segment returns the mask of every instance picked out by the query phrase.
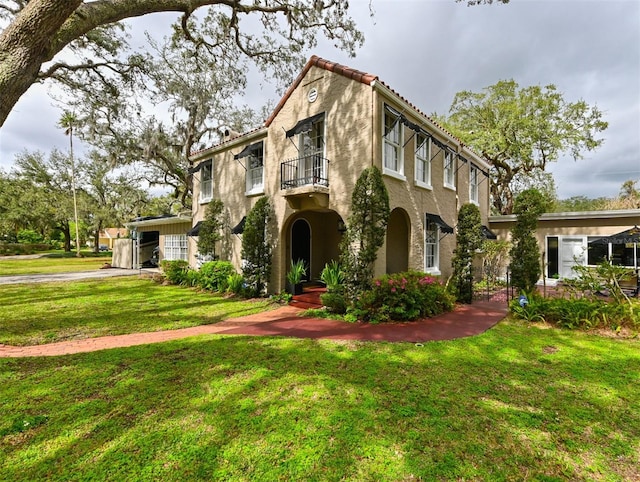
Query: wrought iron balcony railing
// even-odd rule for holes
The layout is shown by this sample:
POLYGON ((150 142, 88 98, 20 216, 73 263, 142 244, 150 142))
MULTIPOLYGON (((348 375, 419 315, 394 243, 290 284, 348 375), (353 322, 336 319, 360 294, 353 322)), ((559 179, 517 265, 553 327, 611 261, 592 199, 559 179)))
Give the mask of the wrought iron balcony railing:
POLYGON ((317 154, 313 154, 281 162, 281 189, 290 189, 308 185, 318 185, 329 186, 328 173, 328 167, 329 161, 325 158, 317 154))

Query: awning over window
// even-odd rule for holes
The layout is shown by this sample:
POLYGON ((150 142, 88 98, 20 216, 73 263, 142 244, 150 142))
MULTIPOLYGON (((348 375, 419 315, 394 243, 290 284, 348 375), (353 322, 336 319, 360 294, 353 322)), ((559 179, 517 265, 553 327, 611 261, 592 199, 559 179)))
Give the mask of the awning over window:
POLYGON ((323 112, 302 120, 297 123, 294 127, 286 132, 286 137, 288 138, 301 133, 310 131, 314 123, 324 118, 324 112, 323 112))
POLYGON ((443 233, 452 234, 454 231, 452 227, 445 223, 439 215, 435 214, 426 213, 426 219, 434 223, 440 227, 440 229, 443 233))
POLYGON ((481 230, 482 228, 482 234, 485 239, 495 240, 497 239, 497 235, 490 230, 487 226, 483 225, 482 224, 481 230))
POLYGON ((187 233, 187 236, 194 237, 199 236, 199 232, 202 224, 202 221, 198 221, 196 225, 191 228, 187 233))
POLYGON ((237 160, 248 156, 253 154, 257 154, 262 148, 263 146, 263 142, 261 141, 247 146, 239 153, 235 155, 234 154, 234 159, 237 160))
POLYGON ((246 216, 244 216, 241 220, 236 226, 231 229, 231 233, 234 234, 242 234, 244 230, 244 228, 246 221, 246 216))

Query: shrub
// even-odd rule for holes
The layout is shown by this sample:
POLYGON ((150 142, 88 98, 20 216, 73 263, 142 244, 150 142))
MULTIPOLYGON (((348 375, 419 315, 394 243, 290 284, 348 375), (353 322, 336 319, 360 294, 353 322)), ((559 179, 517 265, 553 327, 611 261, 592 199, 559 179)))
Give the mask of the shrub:
POLYGON ((238 295, 242 293, 244 288, 244 279, 242 275, 238 273, 233 273, 228 275, 226 283, 227 286, 226 291, 238 295))
POLYGON ((199 281, 198 285, 203 289, 216 292, 224 292, 227 288, 229 276, 237 273, 231 263, 227 261, 212 261, 204 263, 200 268, 199 273, 199 281))
POLYGON ((333 313, 344 314, 347 309, 346 300, 344 294, 340 292, 328 291, 330 292, 324 293, 319 297, 322 303, 329 311, 333 313))
POLYGON ((241 257, 244 261, 243 272, 245 280, 253 294, 258 296, 262 295, 265 288, 271 277, 272 257, 272 242, 273 234, 269 228, 270 222, 274 216, 273 209, 268 198, 264 195, 256 203, 247 216, 242 239, 241 257))
POLYGON ((436 315, 454 309, 454 298, 437 279, 424 273, 415 271, 410 271, 383 276, 374 280, 372 288, 361 293, 360 297, 348 311, 350 320, 354 318, 374 323, 392 320, 397 321, 409 321, 436 315))
POLYGON ((344 281, 344 274, 338 262, 334 260, 325 265, 321 274, 321 279, 325 284, 329 292, 342 292, 342 285, 344 281))
POLYGON ((26 229, 24 230, 20 230, 17 234, 17 239, 19 243, 31 244, 35 244, 42 243, 43 239, 42 235, 33 230, 26 229))
POLYGON ((188 278, 187 274, 190 269, 186 260, 164 260, 160 263, 166 280, 170 283, 176 285, 183 285, 187 284, 188 278))
POLYGON ((534 295, 525 306, 520 306, 518 299, 510 301, 510 310, 517 318, 529 321, 545 321, 569 329, 578 329, 609 328, 613 330, 618 330, 623 326, 628 326, 635 329, 640 328, 640 304, 636 303, 630 305, 608 302, 604 300, 583 298, 574 299, 556 298, 542 298, 534 295))

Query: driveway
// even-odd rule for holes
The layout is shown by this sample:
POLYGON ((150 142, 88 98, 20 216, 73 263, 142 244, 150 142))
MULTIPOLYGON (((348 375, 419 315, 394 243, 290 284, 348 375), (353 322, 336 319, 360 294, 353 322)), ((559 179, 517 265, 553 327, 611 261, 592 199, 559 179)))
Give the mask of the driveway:
POLYGON ((34 283, 84 280, 85 279, 104 278, 120 276, 130 276, 144 274, 152 274, 160 271, 157 269, 144 269, 138 270, 118 268, 108 268, 89 271, 46 274, 31 274, 7 276, 0 276, 0 285, 5 284, 34 283))

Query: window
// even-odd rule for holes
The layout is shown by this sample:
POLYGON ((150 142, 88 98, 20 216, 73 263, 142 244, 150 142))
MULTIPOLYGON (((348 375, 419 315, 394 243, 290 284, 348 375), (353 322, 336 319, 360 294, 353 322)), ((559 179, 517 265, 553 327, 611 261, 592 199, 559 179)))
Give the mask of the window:
POLYGON ((455 188, 455 169, 454 154, 449 151, 445 151, 444 156, 444 184, 446 187, 455 188))
POLYGON ((247 193, 258 193, 263 192, 264 186, 264 163, 262 142, 248 157, 247 162, 246 187, 247 193))
POLYGON ((164 242, 164 259, 169 260, 187 260, 188 258, 187 236, 185 235, 166 235, 164 242))
POLYGON ((476 204, 480 203, 479 202, 479 190, 478 175, 479 169, 474 165, 470 163, 469 182, 469 193, 470 201, 476 204))
POLYGON ((415 165, 416 169, 416 181, 417 185, 430 188, 431 186, 431 158, 430 139, 422 134, 417 134, 416 137, 415 165))
POLYGON ((200 175, 200 201, 205 202, 211 200, 213 193, 212 161, 206 161, 201 168, 200 175))
POLYGON ((400 117, 389 111, 389 107, 385 106, 384 117, 383 149, 383 163, 384 171, 388 173, 404 174, 404 170, 401 145, 402 140, 402 124, 400 121, 400 117))
POLYGON ((327 170, 325 165, 324 148, 325 144, 324 139, 324 117, 321 117, 312 123, 309 130, 300 133, 299 140, 300 166, 302 173, 302 184, 327 184, 327 170))
POLYGON ((429 273, 434 273, 439 272, 439 228, 437 224, 428 218, 425 225, 425 271, 429 273))

